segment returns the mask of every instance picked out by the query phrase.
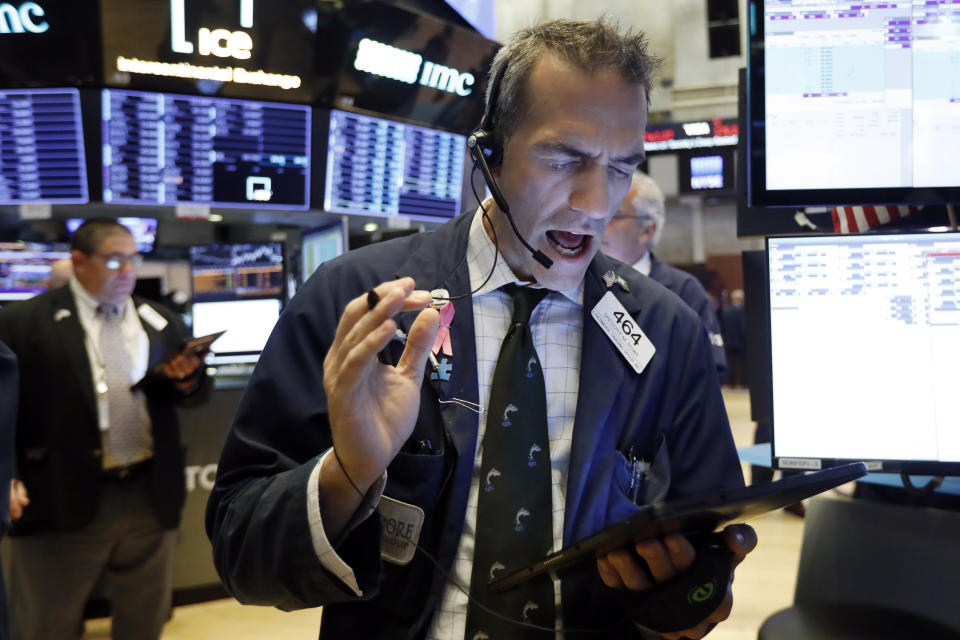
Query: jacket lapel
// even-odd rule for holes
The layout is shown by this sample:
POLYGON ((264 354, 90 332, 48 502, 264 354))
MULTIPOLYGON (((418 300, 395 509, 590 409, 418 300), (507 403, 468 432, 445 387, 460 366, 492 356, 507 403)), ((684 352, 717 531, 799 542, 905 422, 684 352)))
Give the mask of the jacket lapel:
MULTIPOLYGON (((450 329, 452 353, 449 381, 431 381, 429 364, 421 394, 427 401, 438 403, 442 422, 455 458, 453 471, 446 497, 446 528, 442 533, 437 554, 440 562, 449 567, 452 562, 460 536, 470 487, 477 447, 478 413, 451 399, 478 403, 477 363, 471 295, 453 301, 455 313, 450 329)), ((472 214, 466 214, 425 237, 421 245, 399 269, 397 276, 412 276, 420 289, 446 289, 451 297, 470 293, 469 273, 465 257, 472 214)), ((436 579, 431 587, 431 597, 438 597, 444 581, 436 579)), ((415 315, 411 314, 401 322, 407 330, 415 315)))
MULTIPOLYGON (((477 415, 458 404, 446 402, 454 398, 476 403, 478 398, 475 339, 471 296, 467 296, 453 301, 455 315, 450 328, 450 334, 453 351, 449 381, 434 381, 425 392, 431 394, 437 402, 442 400, 441 411, 446 428, 456 448, 458 457, 458 472, 466 468, 468 474, 472 471, 474 454, 476 449, 477 415)), ((465 258, 468 235, 473 215, 466 214, 428 235, 420 246, 398 270, 398 277, 409 276, 414 278, 418 288, 434 289, 445 288, 452 297, 468 293, 470 289, 469 273, 465 258)), ((409 327, 416 315, 410 314, 405 324, 409 327)))
POLYGON ((155 329, 149 322, 145 322, 141 316, 139 310, 141 305, 148 304, 142 299, 134 298, 133 302, 138 319, 148 338, 149 349, 147 371, 149 372, 156 363, 166 355, 164 352, 164 346, 162 342, 160 332, 155 329))
POLYGON ((60 342, 60 348, 66 355, 72 374, 76 376, 84 397, 84 403, 96 420, 97 410, 91 366, 86 347, 86 336, 80 321, 75 301, 69 286, 62 286, 51 295, 48 319, 54 334, 60 342))
POLYGON ((608 291, 612 291, 631 316, 637 317, 640 307, 634 296, 626 294, 617 284, 608 289, 601 276, 612 268, 616 273, 616 265, 599 252, 588 268, 584 283, 583 329, 579 395, 575 417, 565 508, 564 543, 569 543, 591 469, 591 459, 596 453, 608 430, 618 425, 608 425, 607 418, 617 399, 624 381, 626 371, 630 366, 591 315, 591 311, 608 291))

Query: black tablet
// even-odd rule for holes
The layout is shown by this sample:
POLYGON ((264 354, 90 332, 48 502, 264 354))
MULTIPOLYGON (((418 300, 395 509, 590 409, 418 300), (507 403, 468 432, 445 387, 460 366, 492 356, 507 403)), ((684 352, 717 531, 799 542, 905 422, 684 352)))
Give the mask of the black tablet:
POLYGON ((492 581, 489 585, 490 591, 503 591, 541 574, 558 571, 588 558, 592 559, 616 549, 632 545, 636 541, 676 533, 711 532, 723 525, 744 521, 769 511, 784 507, 859 478, 868 473, 865 463, 857 462, 801 475, 787 477, 777 481, 743 487, 708 495, 689 497, 647 505, 636 514, 597 533, 547 556, 532 564, 492 581))

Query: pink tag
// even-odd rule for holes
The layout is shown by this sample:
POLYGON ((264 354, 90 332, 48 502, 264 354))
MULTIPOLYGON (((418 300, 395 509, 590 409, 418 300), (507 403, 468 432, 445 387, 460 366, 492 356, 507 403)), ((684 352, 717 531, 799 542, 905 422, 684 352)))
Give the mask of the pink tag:
POLYGON ((432 351, 435 356, 442 350, 445 355, 449 356, 453 356, 449 328, 454 316, 454 308, 452 302, 449 301, 438 310, 440 315, 440 327, 433 346, 432 351))

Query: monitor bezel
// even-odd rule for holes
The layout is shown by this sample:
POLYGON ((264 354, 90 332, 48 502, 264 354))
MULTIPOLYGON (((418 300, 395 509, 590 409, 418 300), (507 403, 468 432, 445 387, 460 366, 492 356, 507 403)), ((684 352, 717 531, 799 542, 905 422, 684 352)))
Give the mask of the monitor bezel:
MULTIPOLYGON (((776 408, 774 402, 773 356, 772 347, 773 338, 772 329, 772 301, 770 295, 770 240, 788 240, 794 238, 808 238, 827 243, 834 238, 851 238, 850 234, 803 233, 805 234, 787 234, 765 237, 764 242, 765 255, 766 325, 769 356, 766 363, 766 375, 770 383, 765 390, 769 395, 771 435, 770 450, 772 467, 781 470, 813 470, 862 461, 867 463, 869 471, 880 473, 894 473, 910 475, 960 476, 960 462, 929 460, 881 459, 872 458, 868 460, 851 458, 782 456, 776 456, 776 408), (809 461, 809 466, 791 463, 798 460, 809 461)), ((960 239, 960 232, 923 231, 887 231, 858 234, 857 237, 922 236, 941 236, 945 233, 956 234, 960 239)))
POLYGON ((748 160, 748 197, 750 206, 767 207, 796 207, 882 205, 918 205, 931 204, 944 205, 960 201, 960 186, 926 187, 888 187, 837 189, 805 189, 771 190, 766 188, 765 72, 764 35, 765 25, 763 0, 747 0, 748 29, 747 102, 747 127, 741 134, 747 136, 748 160))

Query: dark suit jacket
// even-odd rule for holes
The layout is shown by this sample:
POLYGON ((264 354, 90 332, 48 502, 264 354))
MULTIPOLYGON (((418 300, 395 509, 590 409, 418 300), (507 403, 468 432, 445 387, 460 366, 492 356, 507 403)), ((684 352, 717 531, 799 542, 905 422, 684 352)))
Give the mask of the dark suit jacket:
POLYGON ((649 276, 675 293, 700 316, 701 321, 706 329, 711 341, 713 356, 717 366, 717 371, 721 380, 726 376, 727 368, 726 358, 723 342, 721 329, 716 312, 710 303, 703 286, 697 278, 691 274, 659 260, 651 253, 651 267, 649 276))
MULTIPOLYGON (((102 480, 102 449, 94 388, 82 329, 69 285, 0 309, 0 338, 17 354, 20 366, 20 386, 16 433, 16 475, 25 483, 31 502, 13 529, 13 535, 76 530, 91 522, 96 513, 102 480)), ((144 387, 155 447, 149 486, 151 498, 162 527, 177 528, 185 495, 183 460, 175 403, 184 402, 185 398, 167 380, 153 380, 144 387)), ((149 338, 149 367, 177 348, 189 335, 179 317, 160 305, 135 297, 134 306, 147 304, 169 322, 162 332, 144 321, 143 326, 149 338)), ((194 393, 191 401, 202 401, 204 393, 194 393)), ((205 392, 210 388, 205 376, 200 388, 205 392)))
MULTIPOLYGON (((462 216, 431 233, 419 234, 363 248, 321 266, 284 311, 251 378, 225 444, 207 511, 207 529, 213 543, 215 564, 229 592, 243 602, 274 605, 286 610, 323 605, 322 638, 419 638, 425 634, 447 581, 420 552, 405 567, 381 562, 379 517, 369 517, 335 545, 339 554, 353 567, 364 596, 359 599, 322 566, 314 550, 307 515, 308 478, 319 457, 331 444, 321 367, 345 304, 375 284, 403 275, 412 276, 420 289, 446 288, 453 296, 470 291, 465 255, 471 215, 462 216)), ((623 454, 630 448, 668 468, 658 493, 679 497, 743 484, 707 336, 694 312, 660 285, 599 253, 586 273, 580 387, 567 484, 563 539, 570 544, 640 509, 628 498, 629 464, 623 454), (612 291, 658 349, 641 375, 629 366, 589 313, 607 291, 612 291), (613 268, 627 281, 630 291, 606 288, 601 275, 613 268)), ((450 330, 454 353, 450 381, 432 382, 426 367, 417 424, 408 443, 389 466, 385 495, 423 508, 426 517, 419 542, 449 572, 462 531, 477 444, 477 415, 457 404, 442 402, 454 398, 477 402, 478 390, 472 299, 455 299, 456 315, 450 330), (427 439, 436 450, 425 452, 413 445, 427 439)), ((584 570, 563 580, 562 589, 564 628, 602 627, 625 616, 590 562, 584 570)), ((628 624, 601 637, 633 637, 637 632, 628 624)), ((407 331, 415 313, 399 314, 398 325, 407 331)), ((391 342, 389 357, 398 359, 402 348, 391 342)))
MULTIPOLYGON (((14 453, 14 425, 16 417, 17 401, 16 391, 18 387, 17 363, 15 354, 0 340, 0 539, 10 526, 9 513, 9 487, 12 474, 14 453)), ((6 640, 9 636, 7 601, 2 576, 0 576, 0 640, 6 640)))

